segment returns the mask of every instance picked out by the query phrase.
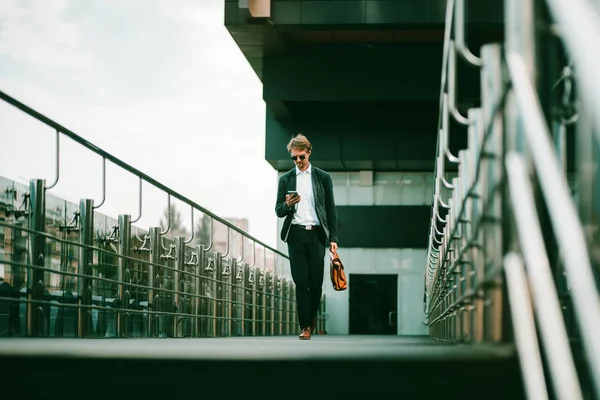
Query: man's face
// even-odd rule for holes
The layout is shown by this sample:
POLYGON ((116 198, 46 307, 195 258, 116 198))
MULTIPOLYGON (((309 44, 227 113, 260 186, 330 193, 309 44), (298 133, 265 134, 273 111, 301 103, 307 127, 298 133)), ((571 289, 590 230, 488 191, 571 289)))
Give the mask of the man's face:
POLYGON ((294 162, 298 168, 302 171, 303 171, 308 167, 309 163, 310 151, 308 151, 304 149, 300 149, 292 148, 291 153, 291 157, 294 162))

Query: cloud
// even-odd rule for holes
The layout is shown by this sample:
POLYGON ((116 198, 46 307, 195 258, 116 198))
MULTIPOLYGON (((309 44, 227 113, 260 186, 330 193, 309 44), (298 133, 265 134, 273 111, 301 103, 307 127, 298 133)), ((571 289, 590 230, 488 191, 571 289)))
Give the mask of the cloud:
MULTIPOLYGON (((250 221, 250 233, 272 245, 276 245, 276 221, 273 210, 277 174, 264 159, 264 107, 262 85, 223 25, 223 0, 165 2, 160 0, 108 1, 104 0, 35 2, 4 0, 0 6, 0 88, 121 159, 224 217, 247 217, 250 221)), ((0 172, 26 177, 53 176, 53 132, 33 122, 24 122, 19 112, 0 104, 0 140, 3 145, 0 172)), ((61 146, 63 163, 70 168, 63 170, 57 191, 76 200, 83 195, 100 198, 100 159, 65 143, 61 146)), ((124 210, 135 215, 137 211, 137 184, 135 179, 110 170, 107 202, 104 210, 115 216, 124 210)), ((166 204, 166 196, 145 189, 145 212, 150 223, 166 204)))
POLYGON ((90 52, 82 51, 78 25, 74 23, 69 23, 60 19, 60 14, 66 3, 64 0, 49 0, 42 2, 4 1, 0 7, 0 18, 2 30, 0 34, 0 55, 22 64, 27 67, 35 66, 44 67, 42 73, 51 75, 54 71, 69 72, 80 70, 89 70, 93 61, 90 52))

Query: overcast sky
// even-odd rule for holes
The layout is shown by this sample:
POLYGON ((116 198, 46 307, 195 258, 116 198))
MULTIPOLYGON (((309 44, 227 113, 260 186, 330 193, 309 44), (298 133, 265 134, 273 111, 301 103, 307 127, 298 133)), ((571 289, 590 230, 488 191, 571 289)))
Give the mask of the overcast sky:
MULTIPOLYGON (((276 218, 273 212, 278 175, 265 160, 264 106, 261 83, 223 25, 224 0, 117 0, 0 0, 0 89, 222 217, 248 217, 251 233, 271 246, 276 246, 276 218)), ((0 101, 0 175, 26 182, 31 178, 54 179, 54 132, 0 101)), ((63 138, 61 145, 61 178, 53 193, 75 201, 85 197, 101 200, 101 159, 63 138)), ((107 201, 100 211, 115 217, 122 213, 137 215, 137 180, 109 164, 107 171, 107 201)), ((145 184, 142 226, 154 225, 168 199, 145 184)), ((189 211, 180 207, 187 223, 189 211)))

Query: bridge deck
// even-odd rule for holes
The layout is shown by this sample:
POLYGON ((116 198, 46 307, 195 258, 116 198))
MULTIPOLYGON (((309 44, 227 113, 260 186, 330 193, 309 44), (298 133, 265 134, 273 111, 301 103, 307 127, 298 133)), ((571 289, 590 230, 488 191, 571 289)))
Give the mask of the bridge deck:
POLYGON ((300 341, 294 336, 206 338, 160 339, 72 339, 68 338, 52 339, 3 339, 0 343, 0 357, 12 355, 22 356, 114 358, 141 358, 201 360, 299 360, 307 359, 330 360, 350 359, 389 360, 451 361, 514 357, 514 346, 492 346, 452 345, 419 336, 356 336, 316 335, 309 341, 300 341))
POLYGON ((462 399, 523 399, 519 368, 513 346, 480 346, 444 344, 425 337, 367 336, 325 336, 316 336, 310 341, 299 341, 296 336, 183 339, 0 339, 0 367, 3 382, 12 382, 16 387, 27 388, 30 398, 65 398, 60 385, 89 387, 89 393, 103 399, 172 398, 200 398, 205 394, 232 395, 251 395, 255 397, 284 399, 297 398, 364 398, 375 395, 400 396, 409 399, 438 399, 447 395, 452 387, 461 387, 459 394, 462 399))

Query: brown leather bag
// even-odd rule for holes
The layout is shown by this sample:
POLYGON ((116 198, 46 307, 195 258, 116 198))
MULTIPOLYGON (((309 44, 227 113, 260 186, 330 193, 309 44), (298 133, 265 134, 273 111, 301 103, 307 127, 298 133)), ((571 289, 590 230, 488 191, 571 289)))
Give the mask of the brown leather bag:
POLYGON ((342 291, 347 289, 347 282, 346 277, 343 265, 336 251, 335 253, 330 252, 330 276, 334 290, 338 291, 342 291))

